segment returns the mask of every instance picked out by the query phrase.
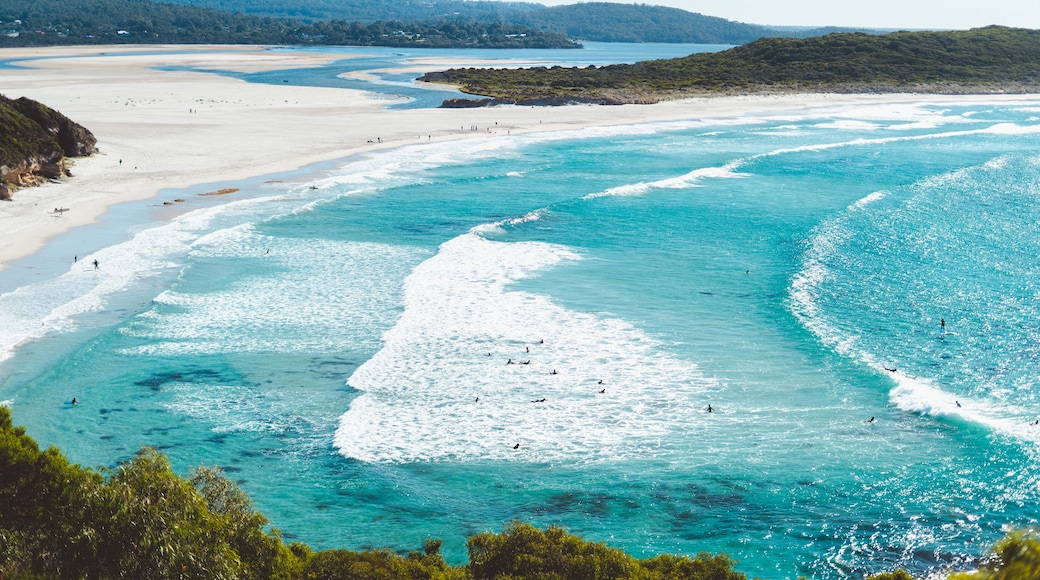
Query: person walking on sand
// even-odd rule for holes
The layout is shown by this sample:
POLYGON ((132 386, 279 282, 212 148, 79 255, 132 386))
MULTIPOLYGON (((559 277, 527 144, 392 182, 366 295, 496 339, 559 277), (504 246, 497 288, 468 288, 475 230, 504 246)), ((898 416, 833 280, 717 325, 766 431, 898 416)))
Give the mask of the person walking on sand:
POLYGON ((97 270, 99 269, 99 263, 97 259, 96 258, 93 262, 94 269, 97 270))

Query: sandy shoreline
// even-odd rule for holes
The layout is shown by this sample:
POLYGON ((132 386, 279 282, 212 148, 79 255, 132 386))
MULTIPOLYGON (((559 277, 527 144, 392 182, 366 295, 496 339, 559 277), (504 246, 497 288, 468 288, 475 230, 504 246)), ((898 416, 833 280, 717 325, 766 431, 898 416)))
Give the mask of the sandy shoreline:
MULTIPOLYGON (((241 71, 274 70, 313 66, 345 57, 341 54, 269 51, 256 47, 125 47, 73 47, 0 50, 0 59, 41 59, 17 64, 34 68, 0 70, 0 86, 8 98, 29 97, 57 109, 96 134, 100 154, 73 161, 73 177, 62 182, 16 191, 11 202, 0 202, 0 271, 14 260, 36 253, 52 237, 78 226, 92 223, 113 204, 156 197, 161 189, 229 181, 295 169, 318 162, 344 158, 357 153, 427 141, 466 138, 499 139, 526 132, 697 118, 725 117, 855 103, 884 103, 925 100, 917 95, 800 95, 704 98, 644 105, 537 108, 511 106, 476 109, 431 109, 386 111, 372 94, 346 89, 255 84, 213 74, 155 70, 163 66, 190 66, 241 71), (53 208, 69 209, 57 218, 53 208)), ((434 59, 422 58, 415 63, 427 71, 448 68, 434 59)), ((937 102, 997 100, 1001 97, 936 97, 937 102)), ((1021 95, 1006 99, 1027 100, 1021 95)))

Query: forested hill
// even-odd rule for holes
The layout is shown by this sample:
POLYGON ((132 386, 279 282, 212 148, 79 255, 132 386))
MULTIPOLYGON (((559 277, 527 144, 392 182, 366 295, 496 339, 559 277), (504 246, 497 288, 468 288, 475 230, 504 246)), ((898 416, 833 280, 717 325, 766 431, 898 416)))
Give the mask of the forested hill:
POLYGON ((910 91, 936 93, 1040 92, 1040 31, 993 26, 965 31, 941 32, 901 32, 884 35, 840 33, 805 39, 766 38, 718 53, 700 53, 681 58, 595 68, 459 69, 425 75, 421 80, 458 84, 466 92, 510 102, 549 104, 573 102, 622 103, 649 102, 702 94, 738 94, 762 92, 836 92, 853 93, 910 91))
POLYGON ((572 39, 607 42, 631 42, 741 44, 763 37, 798 37, 815 36, 838 31, 848 32, 854 29, 822 29, 776 28, 742 23, 673 8, 643 4, 625 4, 609 2, 585 2, 548 8, 539 3, 477 0, 168 0, 176 3, 210 7, 228 11, 265 16, 297 18, 303 20, 318 20, 341 19, 368 22, 375 20, 440 21, 444 19, 466 21, 495 21, 564 33, 572 39))
POLYGON ((673 43, 728 44, 734 45, 746 43, 770 34, 766 27, 736 22, 670 7, 599 2, 584 2, 579 4, 563 5, 517 15, 517 22, 537 28, 544 28, 563 33, 572 38, 608 42, 650 42, 673 43))
POLYGON ((201 43, 234 44, 322 45, 511 48, 581 48, 560 33, 493 21, 463 21, 421 22, 381 21, 362 23, 339 20, 317 22, 309 24, 293 20, 232 13, 206 8, 137 0, 0 0, 0 47, 81 44, 196 44, 201 43))
POLYGON ((495 20, 510 21, 509 14, 545 9, 545 5, 529 2, 519 2, 479 0, 170 0, 178 4, 208 7, 230 12, 281 18, 292 18, 305 21, 328 20, 345 20, 367 22, 390 20, 434 22, 444 20, 495 20))

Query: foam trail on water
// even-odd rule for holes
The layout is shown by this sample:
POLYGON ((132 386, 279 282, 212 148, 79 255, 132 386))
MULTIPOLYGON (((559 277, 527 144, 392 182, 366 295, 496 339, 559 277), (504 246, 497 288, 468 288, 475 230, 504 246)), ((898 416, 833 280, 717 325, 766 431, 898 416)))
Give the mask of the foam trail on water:
POLYGON ((505 243, 484 239, 474 231, 442 244, 437 255, 420 265, 404 282, 405 311, 395 327, 383 335, 383 348, 352 375, 349 385, 363 392, 340 419, 334 443, 344 455, 368 462, 471 461, 514 459, 534 461, 574 460, 591 461, 667 454, 669 441, 684 439, 675 435, 704 420, 699 398, 715 385, 692 364, 669 356, 656 341, 621 320, 566 310, 543 296, 509 289, 509 285, 550 267, 580 258, 566 247, 538 242, 505 243))
MULTIPOLYGON (((1028 409, 995 398, 954 394, 943 388, 935 379, 913 376, 882 359, 867 346, 858 326, 836 320, 821 308, 818 299, 822 290, 839 275, 830 265, 837 264, 856 270, 856 263, 846 263, 841 259, 847 240, 861 233, 851 229, 850 223, 869 224, 874 222, 855 219, 889 196, 891 192, 874 192, 850 205, 842 216, 822 223, 809 241, 801 269, 793 279, 789 289, 789 304, 792 312, 806 328, 839 354, 858 360, 895 381, 896 385, 889 393, 891 402, 903 411, 939 418, 959 418, 1025 441, 1040 442, 1040 430, 1022 420, 1030 414, 1028 409)), ((943 188, 950 184, 962 184, 971 179, 973 173, 999 171, 1008 164, 1008 158, 1001 156, 974 167, 964 168, 920 180, 916 187, 927 189, 943 188)), ((900 268, 901 264, 892 264, 892 268, 900 268)))
MULTIPOLYGON (((977 129, 923 134, 919 135, 875 138, 871 139, 859 138, 847 141, 805 145, 794 147, 777 149, 733 160, 719 167, 711 167, 699 168, 682 175, 649 182, 642 182, 622 185, 598 192, 585 195, 582 200, 590 200, 602 197, 641 195, 656 189, 666 189, 696 187, 703 179, 722 179, 748 177, 748 174, 739 172, 741 168, 754 162, 766 158, 808 152, 820 152, 838 148, 871 146, 922 140, 951 138, 983 134, 1020 135, 1040 133, 1040 125, 1032 126, 1022 126, 1005 123, 977 129)), ((835 128, 863 128, 843 125, 835 128)))
POLYGON ((415 248, 372 243, 342 242, 320 239, 271 239, 257 234, 251 223, 206 235, 195 243, 190 257, 195 262, 236 260, 240 269, 253 262, 257 273, 204 291, 166 290, 153 300, 157 307, 137 315, 123 332, 147 340, 131 352, 141 354, 203 354, 237 352, 340 352, 366 344, 394 322, 399 306, 399 283, 406 275, 410 264, 416 264, 428 253, 415 248))
POLYGON ((54 332, 74 331, 77 318, 84 314, 103 310, 109 296, 126 289, 140 280, 151 277, 176 266, 175 258, 185 255, 195 240, 206 230, 217 215, 230 205, 200 210, 182 216, 167 224, 139 232, 126 242, 114 245, 85 256, 57 278, 25 286, 0 296, 0 361, 8 359, 19 345, 54 332), (96 268, 92 265, 95 259, 100 265, 96 268))

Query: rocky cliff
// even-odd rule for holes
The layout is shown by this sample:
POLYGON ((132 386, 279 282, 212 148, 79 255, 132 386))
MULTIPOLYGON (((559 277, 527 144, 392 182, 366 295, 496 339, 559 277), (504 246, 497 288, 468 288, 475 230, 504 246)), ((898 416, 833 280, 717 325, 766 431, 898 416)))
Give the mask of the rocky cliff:
POLYGON ((69 175, 64 158, 87 156, 96 152, 96 139, 90 131, 45 105, 24 97, 14 100, 0 95, 0 199, 10 199, 10 192, 19 187, 35 185, 45 180, 53 180, 69 175))

